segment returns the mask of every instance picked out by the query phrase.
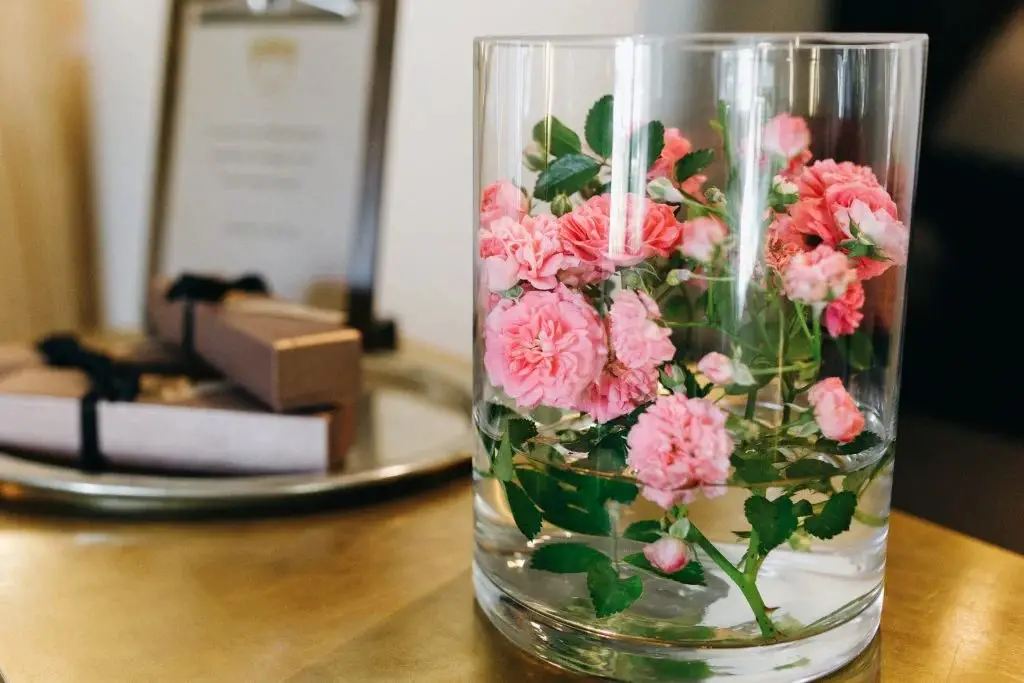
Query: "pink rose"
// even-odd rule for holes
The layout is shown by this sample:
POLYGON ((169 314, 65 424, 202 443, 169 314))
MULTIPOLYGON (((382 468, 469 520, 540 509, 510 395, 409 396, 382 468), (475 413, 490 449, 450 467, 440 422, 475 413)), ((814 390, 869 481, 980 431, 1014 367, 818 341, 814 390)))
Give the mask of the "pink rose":
POLYGON ((503 292, 515 286, 519 281, 518 268, 513 259, 506 259, 499 256, 490 256, 483 260, 483 269, 487 288, 492 292, 503 292))
POLYGON ((647 544, 643 550, 643 554, 650 564, 665 574, 673 574, 683 569, 691 559, 689 551, 685 543, 678 539, 670 536, 666 536, 653 543, 647 544))
POLYGON ((507 217, 518 220, 529 212, 529 199, 520 189, 510 182, 504 180, 493 183, 485 188, 482 194, 480 209, 480 226, 486 228, 493 221, 503 217, 507 217))
POLYGON ((613 360, 607 364, 596 382, 583 391, 576 409, 589 414, 598 422, 602 424, 631 412, 636 408, 656 398, 658 387, 658 377, 656 369, 652 367, 640 369, 629 368, 618 360, 613 360))
POLYGON ((787 113, 782 113, 772 118, 765 126, 763 142, 765 148, 770 154, 788 160, 802 155, 808 148, 811 140, 810 131, 805 120, 801 117, 791 115, 787 113))
POLYGON ((672 359, 675 353, 675 348, 670 339, 671 330, 656 323, 660 318, 660 311, 657 305, 646 293, 629 290, 620 290, 615 294, 608 315, 611 345, 616 358, 629 368, 648 370, 672 359))
POLYGON ((732 362, 726 355, 716 352, 712 352, 705 355, 697 364, 697 370, 713 383, 719 385, 727 385, 733 383, 734 375, 732 362))
POLYGON ((831 159, 816 162, 807 168, 795 179, 801 199, 823 199, 827 188, 833 185, 851 182, 858 182, 867 186, 882 187, 877 178, 869 167, 857 165, 851 162, 842 162, 838 163, 831 159))
POLYGON ((664 146, 658 158, 652 166, 648 174, 648 179, 654 179, 660 177, 669 177, 675 184, 675 164, 692 151, 692 143, 682 135, 679 128, 665 128, 664 135, 664 146))
POLYGON ((723 483, 728 475, 730 454, 735 446, 725 428, 726 415, 707 399, 690 399, 680 394, 659 397, 638 419, 627 438, 628 451, 627 462, 636 472, 637 480, 645 486, 641 494, 666 509, 680 500, 695 487, 723 483))
POLYGON ((607 341, 604 327, 596 312, 583 296, 560 285, 552 291, 528 291, 517 301, 503 299, 487 316, 484 326, 484 364, 492 384, 503 389, 521 408, 532 408, 541 404, 569 409, 574 406, 581 392, 596 380, 607 359, 607 341))
POLYGON ((858 328, 864 316, 862 311, 865 301, 865 294, 863 286, 858 280, 847 286, 846 292, 840 297, 829 303, 824 310, 823 321, 828 333, 833 337, 851 334, 858 328))
POLYGON ((785 293, 793 301, 808 304, 823 303, 842 296, 849 285, 856 281, 856 274, 844 255, 823 244, 811 251, 798 254, 791 258, 783 274, 785 293))
POLYGON ((792 218, 785 214, 777 215, 774 221, 769 226, 766 243, 766 263, 777 272, 782 273, 793 256, 804 251, 802 237, 796 233, 792 226, 792 218))
POLYGON ((726 226, 719 219, 703 216, 682 223, 682 245, 681 250, 684 255, 706 264, 711 261, 717 248, 726 240, 728 233, 726 226))
POLYGON ((575 259, 564 252, 559 236, 557 220, 548 214, 535 217, 525 216, 518 221, 508 217, 498 218, 480 232, 480 253, 484 259, 489 284, 493 274, 495 286, 507 281, 510 272, 514 273, 515 281, 510 287, 520 280, 527 282, 536 289, 553 289, 558 282, 556 276, 561 269, 576 263, 575 259), (504 265, 498 266, 496 259, 504 261, 504 265))
POLYGON ((625 195, 619 204, 609 193, 591 199, 559 219, 560 238, 567 252, 579 261, 578 270, 572 270, 570 275, 592 281, 594 277, 609 274, 618 266, 631 266, 654 256, 666 257, 679 245, 681 230, 671 207, 653 202, 646 198, 631 194, 625 195))
MULTIPOLYGON (((894 250, 894 255, 902 258, 902 263, 906 262, 906 245, 910 235, 905 227, 897 219, 898 210, 895 203, 886 191, 880 187, 857 182, 834 184, 826 189, 824 201, 842 239, 846 239, 852 235, 848 232, 850 213, 855 204, 863 204, 856 209, 863 219, 868 212, 877 223, 886 222, 878 227, 870 226, 880 238, 886 239, 888 246, 894 250), (878 218, 887 215, 886 219, 878 218)), ((858 275, 863 281, 878 276, 887 270, 893 263, 859 256, 856 261, 858 275)))
POLYGON ((852 397, 847 391, 839 378, 832 377, 816 382, 808 391, 808 400, 813 409, 813 413, 822 433, 826 438, 843 443, 848 443, 857 437, 864 429, 865 419, 858 409, 852 397))
MULTIPOLYGON (((865 202, 860 199, 853 199, 848 207, 837 203, 834 216, 837 223, 844 234, 851 238, 864 240, 876 247, 881 254, 897 265, 906 265, 909 238, 909 232, 905 225, 894 217, 895 211, 890 212, 888 205, 874 210, 865 202), (854 236, 854 225, 858 234, 854 236)), ((886 193, 885 199, 891 201, 886 193)))

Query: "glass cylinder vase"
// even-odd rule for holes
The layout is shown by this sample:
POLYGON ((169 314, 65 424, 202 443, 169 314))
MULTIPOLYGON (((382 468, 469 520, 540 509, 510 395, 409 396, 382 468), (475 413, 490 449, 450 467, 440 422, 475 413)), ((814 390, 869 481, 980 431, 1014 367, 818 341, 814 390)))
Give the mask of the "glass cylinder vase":
POLYGON ((925 36, 824 34, 569 38, 490 38, 477 41, 476 66, 475 420, 480 438, 475 460, 475 582, 478 601, 496 627, 519 646, 561 667, 621 680, 805 681, 837 669, 866 647, 879 627, 896 423, 905 277, 921 115, 926 40, 925 36))

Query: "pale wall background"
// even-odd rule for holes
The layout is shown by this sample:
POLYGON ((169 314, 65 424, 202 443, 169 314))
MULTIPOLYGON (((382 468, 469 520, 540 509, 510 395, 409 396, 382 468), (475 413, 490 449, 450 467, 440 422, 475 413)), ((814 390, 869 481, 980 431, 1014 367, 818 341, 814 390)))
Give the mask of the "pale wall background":
MULTIPOLYGON (((385 184, 380 311, 397 318, 405 335, 457 353, 469 354, 471 333, 472 147, 472 38, 477 35, 519 33, 646 33, 712 30, 807 30, 819 28, 824 20, 821 0, 632 0, 402 0, 399 21, 385 184)), ((89 19, 85 47, 90 57, 93 94, 94 170, 98 212, 102 307, 107 324, 121 328, 138 327, 141 321, 141 294, 146 263, 149 202, 168 0, 87 0, 89 19)))

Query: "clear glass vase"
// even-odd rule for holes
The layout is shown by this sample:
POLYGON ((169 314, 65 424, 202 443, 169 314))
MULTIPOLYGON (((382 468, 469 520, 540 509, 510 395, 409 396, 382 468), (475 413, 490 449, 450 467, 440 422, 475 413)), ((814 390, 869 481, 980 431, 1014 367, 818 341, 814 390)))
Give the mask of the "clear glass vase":
POLYGON ((476 423, 480 438, 475 460, 475 581, 478 600, 494 624, 517 645, 561 667, 628 681, 723 679, 764 682, 810 680, 843 666, 872 640, 880 620, 897 408, 905 274, 920 125, 926 40, 922 35, 822 35, 566 38, 490 38, 477 41, 476 136, 477 223, 475 285, 476 423))

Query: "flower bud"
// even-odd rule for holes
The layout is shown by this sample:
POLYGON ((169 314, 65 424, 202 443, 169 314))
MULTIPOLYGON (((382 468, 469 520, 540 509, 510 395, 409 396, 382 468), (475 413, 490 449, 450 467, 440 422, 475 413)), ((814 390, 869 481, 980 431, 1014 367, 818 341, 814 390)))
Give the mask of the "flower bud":
POLYGON ((673 574, 683 569, 690 560, 690 552, 686 544, 677 538, 670 536, 666 536, 644 547, 643 554, 650 564, 660 571, 666 574, 673 574))
POLYGON ((523 164, 528 170, 536 172, 542 170, 547 166, 548 156, 546 151, 541 144, 535 141, 531 141, 523 150, 523 164))
POLYGON ((660 177, 650 181, 647 185, 647 193, 651 200, 678 204, 683 202, 683 194, 674 186, 669 178, 665 177, 660 177))
POLYGON ((551 201, 550 206, 552 214, 559 217, 572 211, 573 207, 571 200, 566 194, 559 194, 551 201))
POLYGON ((705 191, 705 198, 710 204, 718 206, 725 206, 726 200, 724 193, 719 188, 712 186, 705 191))

